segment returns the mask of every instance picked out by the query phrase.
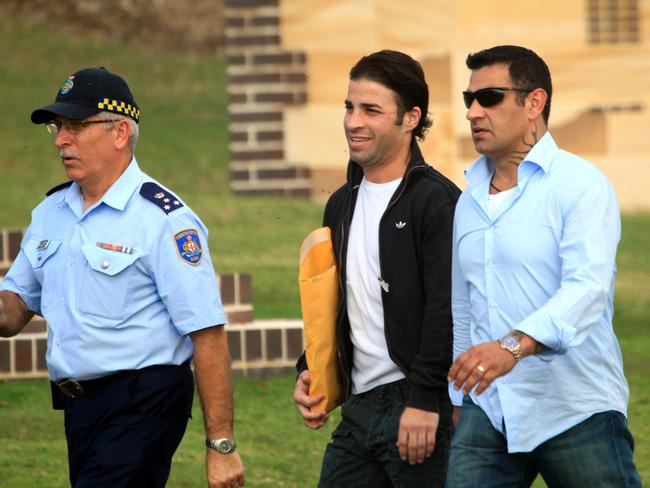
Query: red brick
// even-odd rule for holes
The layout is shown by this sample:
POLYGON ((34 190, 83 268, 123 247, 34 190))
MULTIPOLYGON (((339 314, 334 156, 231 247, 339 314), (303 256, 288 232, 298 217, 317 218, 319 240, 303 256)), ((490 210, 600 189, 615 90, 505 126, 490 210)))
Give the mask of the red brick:
POLYGON ((229 74, 228 81, 230 85, 244 84, 257 83, 276 83, 282 81, 282 78, 279 73, 252 73, 248 74, 230 75, 229 74))
POLYGON ((229 330, 226 325, 226 331, 227 337, 230 356, 233 361, 241 360, 241 332, 239 331, 229 330))
POLYGON ((291 64, 293 61, 293 54, 284 52, 286 53, 268 54, 261 54, 253 56, 253 63, 265 65, 270 64, 291 64))
POLYGON ((231 93, 233 94, 229 94, 229 103, 246 103, 248 99, 247 95, 244 93, 231 93))
POLYGON ((294 93, 290 92, 285 92, 283 93, 259 93, 255 94, 255 101, 263 103, 269 102, 273 102, 290 104, 294 102, 294 93))
POLYGON ((247 9, 257 7, 268 7, 279 6, 279 0, 226 0, 226 7, 230 9, 247 9))
POLYGON ((238 311, 228 312, 228 323, 233 324, 244 324, 252 322, 253 318, 253 310, 242 310, 238 311))
POLYGON ((242 17, 226 17, 224 20, 224 26, 227 27, 244 27, 245 23, 245 19, 242 17))
POLYGON ((14 344, 15 350, 15 367, 16 371, 24 372, 25 371, 32 371, 32 340, 22 340, 16 339, 14 344))
POLYGON ((47 330, 46 322, 39 317, 36 317, 30 321, 25 327, 22 332, 25 333, 39 333, 46 332, 47 330))
POLYGON ((231 170, 231 179, 234 181, 244 181, 249 180, 251 179, 251 175, 249 171, 247 170, 231 170))
POLYGON ((283 114, 280 112, 252 112, 248 113, 230 113, 230 122, 264 122, 283 121, 283 114))
POLYGON ((259 151, 236 151, 231 152, 231 159, 237 161, 246 161, 269 160, 281 160, 284 158, 284 154, 283 150, 261 150, 259 151))
POLYGON ((233 47, 244 46, 248 47, 255 46, 265 47, 269 45, 279 45, 280 41, 280 35, 241 35, 237 36, 226 36, 226 44, 233 47))
POLYGON ((247 360, 257 360, 262 359, 261 330, 247 330, 244 331, 246 339, 246 356, 247 360))
POLYGON ((279 141, 283 140, 283 131, 259 131, 256 135, 257 141, 279 141))
POLYGON ((279 17, 275 16, 261 16, 259 17, 253 17, 251 20, 251 24, 254 26, 280 26, 280 21, 279 17))
POLYGON ((15 231, 9 231, 8 236, 8 259, 11 261, 15 260, 15 259, 18 254, 20 250, 20 246, 23 236, 23 232, 19 230, 15 231))
POLYGON ((247 142, 248 140, 248 133, 246 132, 230 132, 229 137, 231 142, 247 142))
POLYGON ((302 354, 303 350, 303 346, 302 337, 303 333, 302 329, 287 329, 287 356, 290 358, 298 358, 302 354))
POLYGON ((266 344, 267 348, 266 355, 268 360, 275 359, 282 359, 282 334, 281 330, 275 329, 266 330, 266 344))
POLYGON ((0 339, 0 372, 9 372, 11 368, 10 361, 10 341, 8 340, 0 339))
POLYGON ((47 339, 37 339, 36 344, 37 359, 37 364, 36 366, 38 371, 47 371, 46 357, 47 343, 47 339))
POLYGON ((230 305, 235 303, 235 299, 234 278, 232 274, 220 275, 220 287, 222 303, 225 305, 230 305))
POLYGON ((252 275, 248 274, 239 274, 239 303, 244 304, 252 304, 252 275))

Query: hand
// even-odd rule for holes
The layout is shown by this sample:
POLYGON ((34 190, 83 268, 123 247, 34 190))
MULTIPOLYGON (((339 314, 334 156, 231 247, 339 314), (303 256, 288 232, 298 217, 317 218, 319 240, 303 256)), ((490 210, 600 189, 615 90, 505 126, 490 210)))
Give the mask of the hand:
POLYGON ((235 488, 244 486, 245 481, 243 464, 237 451, 226 454, 222 454, 212 449, 207 449, 206 460, 206 472, 208 480, 208 486, 211 488, 235 488))
POLYGON ((511 371, 517 362, 514 357, 509 351, 502 349, 498 341, 493 341, 475 346, 461 354, 452 365, 448 375, 448 380, 454 382, 454 387, 457 391, 462 387, 464 394, 468 394, 476 386, 475 394, 479 395, 488 388, 495 379, 504 375, 511 371))
POLYGON ((313 429, 319 429, 326 423, 329 417, 326 411, 316 412, 312 412, 310 409, 324 399, 324 395, 309 396, 309 386, 311 382, 309 371, 305 369, 299 376, 297 380, 293 398, 297 408, 302 417, 304 424, 313 429))
POLYGON ((432 412, 410 407, 406 407, 400 419, 397 443, 401 459, 407 461, 412 465, 421 463, 434 452, 435 442, 439 419, 439 413, 432 412))

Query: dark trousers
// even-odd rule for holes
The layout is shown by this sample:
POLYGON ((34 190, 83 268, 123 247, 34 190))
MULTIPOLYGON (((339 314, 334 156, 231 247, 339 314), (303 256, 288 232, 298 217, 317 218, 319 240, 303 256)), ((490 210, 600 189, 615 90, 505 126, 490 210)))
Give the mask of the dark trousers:
POLYGON ((67 438, 70 481, 73 488, 160 488, 165 486, 170 470, 172 457, 184 434, 191 411, 194 387, 194 379, 188 363, 181 366, 164 366, 146 369, 134 376, 118 379, 87 395, 73 399, 63 397, 66 440, 67 438))
POLYGON ((364 487, 381 488, 393 487, 398 488, 440 488, 444 487, 451 436, 451 404, 447 402, 440 406, 440 417, 434 453, 421 464, 412 465, 400 458, 397 444, 399 421, 404 409, 409 387, 405 379, 397 382, 379 386, 360 395, 352 395, 342 407, 342 421, 332 434, 332 438, 326 449, 318 488, 360 488, 364 487))

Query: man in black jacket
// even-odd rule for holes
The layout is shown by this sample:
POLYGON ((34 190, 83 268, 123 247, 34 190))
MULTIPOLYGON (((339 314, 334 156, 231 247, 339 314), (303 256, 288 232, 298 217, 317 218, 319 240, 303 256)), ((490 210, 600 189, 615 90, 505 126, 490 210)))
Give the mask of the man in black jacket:
MULTIPOLYGON (((451 404, 448 396, 446 376, 452 357, 452 325, 450 303, 451 249, 453 213, 460 191, 452 182, 425 163, 417 143, 432 122, 428 116, 428 89, 421 66, 409 56, 396 51, 381 51, 362 58, 350 72, 344 127, 350 153, 347 182, 329 198, 323 221, 332 231, 339 273, 341 296, 337 321, 337 342, 340 374, 343 384, 342 419, 326 449, 319 487, 373 486, 444 487, 451 430, 451 404)), ((327 421, 327 413, 310 410, 323 396, 309 396, 310 374, 303 355, 299 360, 294 399, 306 425, 317 430, 327 421)))

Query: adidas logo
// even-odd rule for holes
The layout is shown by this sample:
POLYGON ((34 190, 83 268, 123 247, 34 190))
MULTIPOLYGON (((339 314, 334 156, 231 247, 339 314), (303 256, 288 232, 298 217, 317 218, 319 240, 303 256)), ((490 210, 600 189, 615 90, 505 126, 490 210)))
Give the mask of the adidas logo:
POLYGON ((406 223, 402 221, 400 221, 395 223, 395 227, 398 229, 403 229, 406 225, 406 223))

